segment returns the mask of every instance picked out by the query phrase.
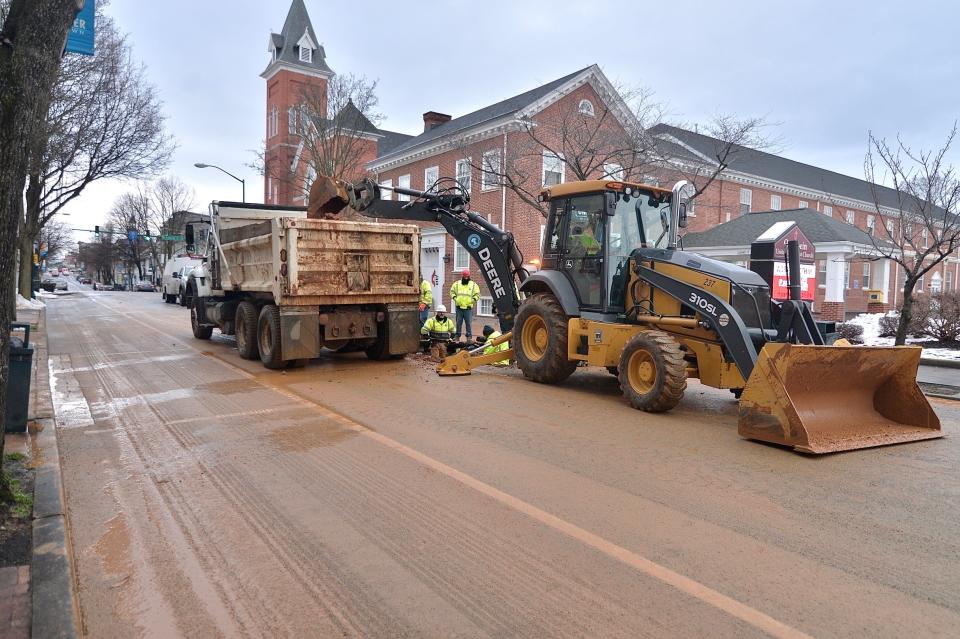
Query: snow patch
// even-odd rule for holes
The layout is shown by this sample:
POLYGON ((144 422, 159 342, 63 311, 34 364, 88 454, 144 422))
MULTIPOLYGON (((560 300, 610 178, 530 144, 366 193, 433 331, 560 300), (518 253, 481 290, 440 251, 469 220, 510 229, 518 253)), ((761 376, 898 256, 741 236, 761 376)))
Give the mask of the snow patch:
POLYGON ((18 293, 16 303, 16 309, 21 310, 39 310, 45 308, 45 304, 37 299, 27 299, 18 293))
MULTIPOLYGON (((880 337, 880 319, 885 315, 881 313, 868 314, 864 312, 846 323, 858 325, 863 328, 862 338, 864 345, 873 346, 894 346, 894 337, 880 337)), ((960 349, 938 348, 928 348, 924 347, 922 357, 926 358, 946 360, 955 360, 960 361, 960 349)), ((922 347, 924 342, 936 341, 932 338, 926 337, 915 338, 909 337, 905 340, 908 344, 917 345, 922 347)), ((896 313, 891 312, 886 314, 895 318, 896 313)))

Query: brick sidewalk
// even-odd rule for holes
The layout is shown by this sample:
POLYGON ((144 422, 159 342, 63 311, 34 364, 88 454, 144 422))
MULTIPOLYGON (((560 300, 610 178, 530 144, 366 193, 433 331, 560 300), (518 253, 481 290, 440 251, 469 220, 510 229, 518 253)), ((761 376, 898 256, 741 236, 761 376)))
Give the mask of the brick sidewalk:
POLYGON ((27 639, 30 635, 31 602, 30 587, 30 566, 12 566, 0 568, 0 637, 7 639, 27 639))

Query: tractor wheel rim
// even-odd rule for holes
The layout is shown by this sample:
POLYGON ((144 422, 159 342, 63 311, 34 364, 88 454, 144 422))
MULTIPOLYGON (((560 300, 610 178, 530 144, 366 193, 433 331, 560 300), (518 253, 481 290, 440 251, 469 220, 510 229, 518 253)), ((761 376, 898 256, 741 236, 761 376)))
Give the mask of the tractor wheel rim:
POLYGON ((546 353, 548 341, 548 332, 545 321, 538 315, 532 315, 525 320, 523 327, 521 337, 524 353, 530 361, 538 361, 543 358, 546 353))
POLYGON ((628 375, 628 380, 632 388, 640 394, 644 394, 650 391, 654 387, 657 376, 657 371, 656 364, 651 354, 644 350, 637 350, 631 356, 629 360, 627 369, 628 375))

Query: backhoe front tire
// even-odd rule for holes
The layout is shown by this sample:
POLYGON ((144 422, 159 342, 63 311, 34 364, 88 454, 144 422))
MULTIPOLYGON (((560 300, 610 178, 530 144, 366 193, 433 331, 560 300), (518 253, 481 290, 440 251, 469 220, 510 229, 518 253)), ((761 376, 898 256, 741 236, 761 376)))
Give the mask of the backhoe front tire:
POLYGON ((264 366, 269 369, 274 370, 285 368, 287 364, 282 360, 282 355, 279 308, 273 304, 268 304, 261 309, 257 324, 258 347, 260 359, 264 366))
POLYGON ((235 329, 237 348, 241 358, 253 360, 259 358, 259 348, 257 327, 258 323, 258 314, 256 306, 248 301, 242 301, 238 306, 235 315, 235 329))
POLYGON ((548 293, 537 293, 524 301, 517 315, 513 339, 517 364, 526 378, 541 383, 557 383, 569 377, 577 367, 577 362, 568 359, 568 318, 556 298, 548 293))
POLYGON ((654 330, 644 330, 628 340, 621 354, 619 369, 619 379, 622 392, 633 408, 649 412, 665 412, 675 407, 682 399, 686 386, 686 365, 680 345, 667 333, 654 330))

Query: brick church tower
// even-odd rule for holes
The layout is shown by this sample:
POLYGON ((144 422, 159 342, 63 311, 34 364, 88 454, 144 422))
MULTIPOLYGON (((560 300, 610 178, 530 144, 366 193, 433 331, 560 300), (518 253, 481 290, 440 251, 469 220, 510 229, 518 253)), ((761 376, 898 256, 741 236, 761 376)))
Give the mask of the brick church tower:
POLYGON ((272 59, 261 75, 267 82, 266 101, 265 168, 264 203, 278 205, 294 205, 294 198, 302 198, 302 181, 297 174, 299 167, 292 167, 298 143, 297 133, 304 96, 309 96, 311 103, 323 109, 319 117, 326 117, 325 108, 327 83, 334 73, 326 64, 324 50, 316 36, 303 0, 293 0, 280 34, 271 33, 268 49, 272 59))

